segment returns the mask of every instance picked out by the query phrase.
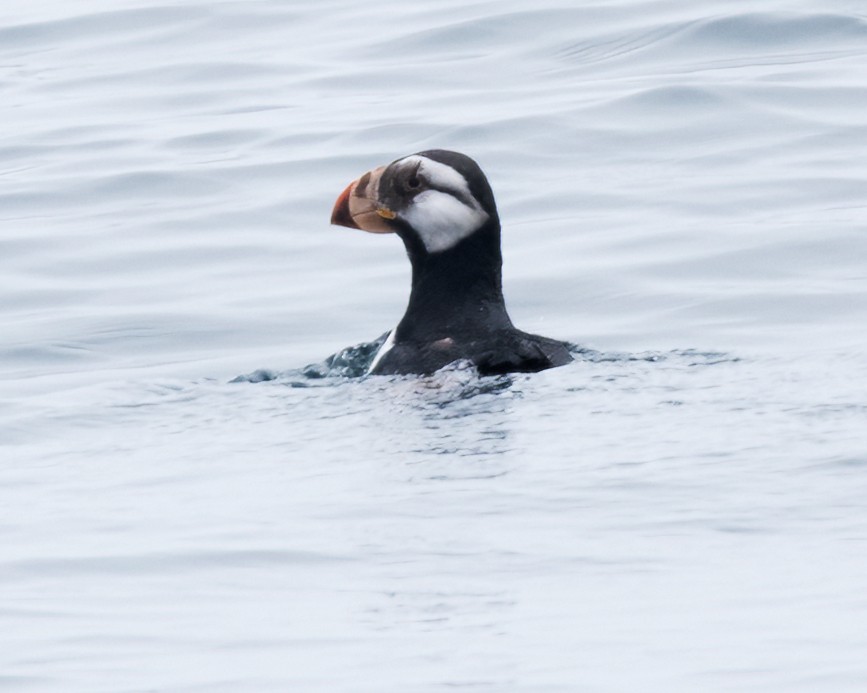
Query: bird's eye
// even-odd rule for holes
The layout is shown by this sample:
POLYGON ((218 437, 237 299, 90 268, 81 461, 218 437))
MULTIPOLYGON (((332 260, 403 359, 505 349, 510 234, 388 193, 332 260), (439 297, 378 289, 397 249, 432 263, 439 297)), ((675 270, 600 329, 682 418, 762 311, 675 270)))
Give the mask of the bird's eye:
POLYGON ((419 177, 414 173, 407 179, 407 184, 410 189, 418 189, 421 185, 421 181, 419 177))

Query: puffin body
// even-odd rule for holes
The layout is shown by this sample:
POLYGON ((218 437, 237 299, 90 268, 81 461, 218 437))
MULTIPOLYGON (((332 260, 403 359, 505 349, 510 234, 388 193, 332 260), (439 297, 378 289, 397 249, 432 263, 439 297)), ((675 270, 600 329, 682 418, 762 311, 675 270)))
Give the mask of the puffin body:
POLYGON ((507 313, 502 291, 501 272, 500 224, 491 187, 477 163, 461 153, 443 150, 428 150, 399 159, 388 165, 368 172, 349 185, 339 197, 332 212, 331 223, 376 233, 395 233, 402 239, 412 266, 412 286, 408 305, 404 316, 378 352, 369 369, 369 374, 428 374, 458 360, 470 360, 482 375, 538 371, 572 362, 566 343, 516 330, 507 313))

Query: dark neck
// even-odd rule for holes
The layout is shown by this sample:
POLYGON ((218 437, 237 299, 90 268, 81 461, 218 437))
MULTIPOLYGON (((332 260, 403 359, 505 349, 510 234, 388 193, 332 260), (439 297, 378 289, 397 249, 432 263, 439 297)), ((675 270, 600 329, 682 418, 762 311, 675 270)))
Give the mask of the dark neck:
POLYGON ((412 265, 412 289, 407 310, 397 329, 396 337, 398 341, 425 341, 446 338, 471 338, 494 330, 511 328, 512 324, 507 314, 502 291, 500 237, 499 220, 494 216, 485 225, 450 249, 439 253, 428 253, 414 235, 401 233, 412 265))

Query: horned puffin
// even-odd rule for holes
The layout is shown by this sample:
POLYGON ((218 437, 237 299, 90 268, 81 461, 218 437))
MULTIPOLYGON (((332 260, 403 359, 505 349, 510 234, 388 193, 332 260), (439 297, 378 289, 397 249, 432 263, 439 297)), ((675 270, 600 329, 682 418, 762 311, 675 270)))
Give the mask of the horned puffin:
POLYGON ((500 223, 492 189, 477 162, 458 152, 435 149, 412 154, 365 173, 347 186, 335 203, 331 218, 333 224, 374 233, 396 233, 404 243, 412 268, 411 290, 406 313, 377 352, 367 374, 429 374, 453 362, 468 359, 482 376, 517 372, 535 372, 572 362, 567 343, 517 330, 509 318, 502 293, 500 223))

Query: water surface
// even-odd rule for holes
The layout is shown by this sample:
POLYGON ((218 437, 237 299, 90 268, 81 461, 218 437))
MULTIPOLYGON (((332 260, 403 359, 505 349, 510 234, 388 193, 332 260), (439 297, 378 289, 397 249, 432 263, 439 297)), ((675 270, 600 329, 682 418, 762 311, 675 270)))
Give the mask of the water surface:
POLYGON ((867 13, 859 1, 679 2, 623 0, 580 7, 561 2, 387 3, 180 2, 161 4, 44 1, 0 8, 0 79, 5 97, 0 157, 0 541, 0 688, 12 691, 522 691, 861 691, 865 689, 867 420, 867 165, 867 13), (332 203, 348 182, 367 169, 431 146, 465 150, 489 173, 504 224, 505 290, 512 317, 522 329, 568 340, 588 349, 573 365, 540 374, 481 379, 460 366, 426 378, 308 378, 303 367, 392 328, 405 308, 410 270, 399 241, 327 226, 332 203), (281 374, 269 383, 229 382, 259 368, 281 374))

